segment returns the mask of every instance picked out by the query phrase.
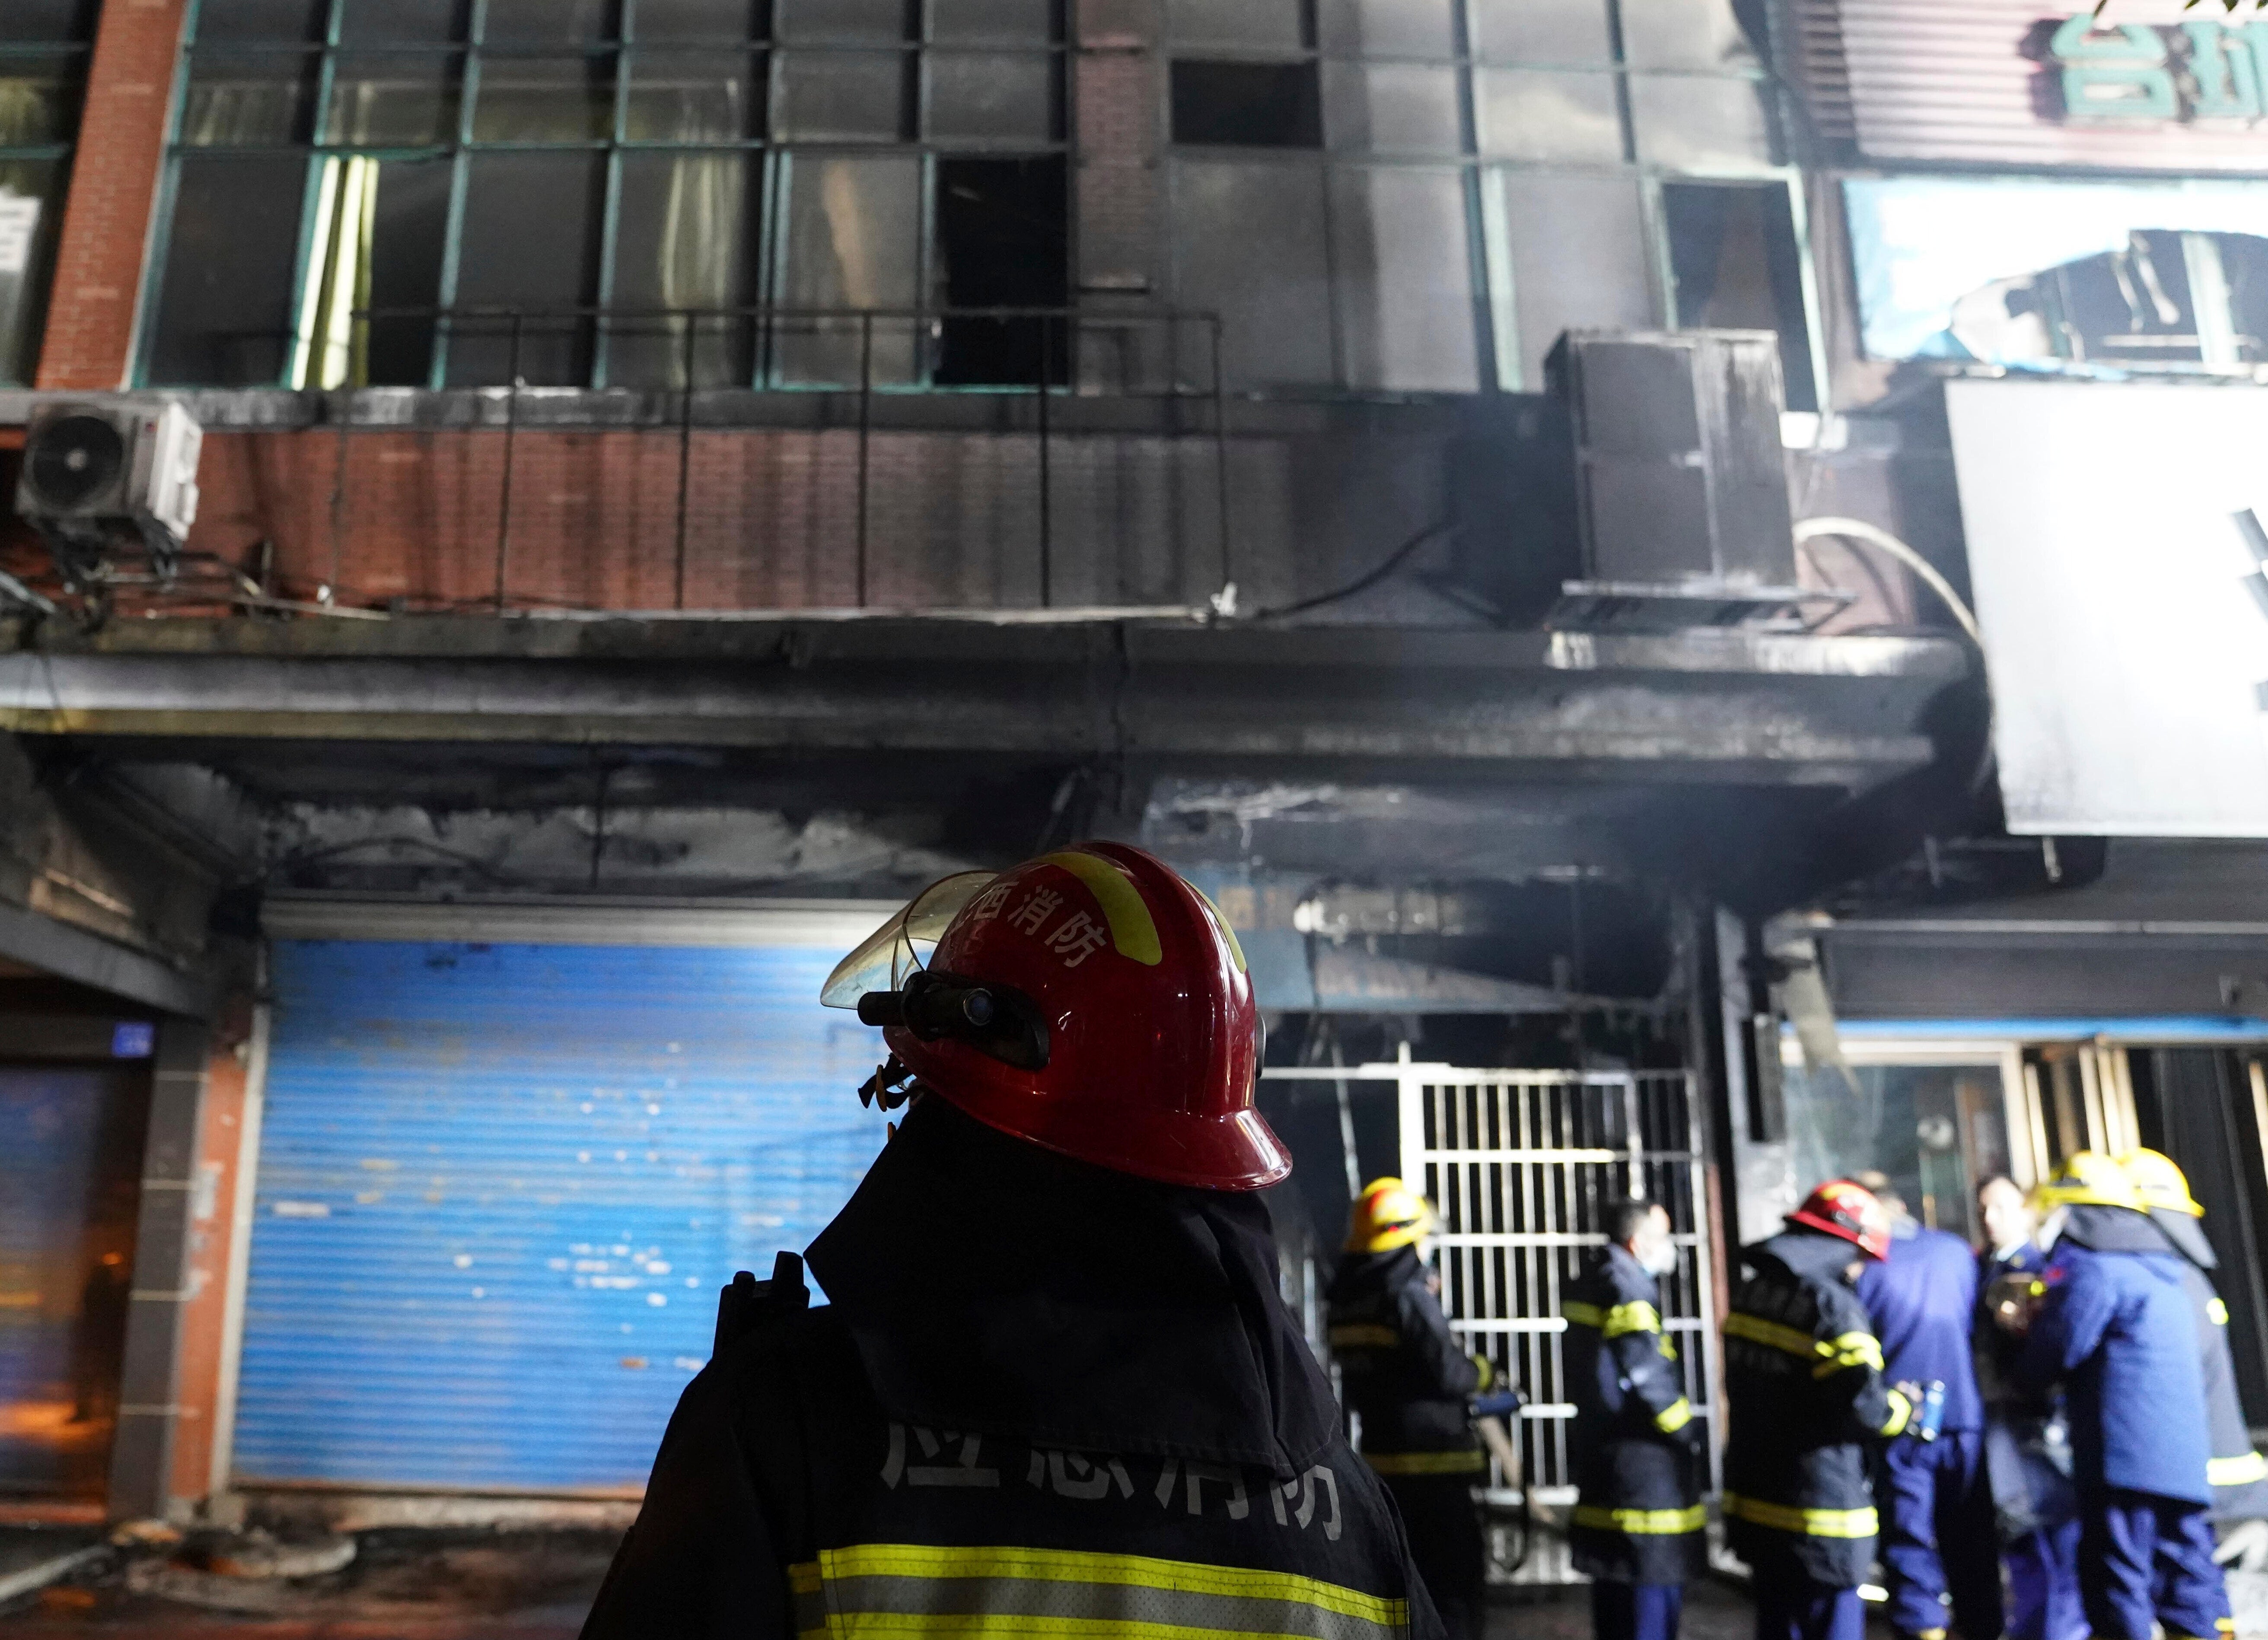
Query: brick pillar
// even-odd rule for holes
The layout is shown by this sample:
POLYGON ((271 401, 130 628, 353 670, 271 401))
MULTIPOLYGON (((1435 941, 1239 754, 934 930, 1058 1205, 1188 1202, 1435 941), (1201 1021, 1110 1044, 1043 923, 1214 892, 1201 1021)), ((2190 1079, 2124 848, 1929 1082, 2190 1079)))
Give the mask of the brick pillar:
POLYGON ((1074 55, 1076 283, 1081 292, 1150 294, 1163 283, 1158 260, 1163 142, 1159 119, 1161 64, 1156 50, 1160 31, 1158 0, 1079 0, 1074 55))
POLYGON ((107 391, 129 386, 136 302, 162 162, 169 101, 188 0, 106 0, 94 46, 40 356, 37 386, 42 390, 107 391))

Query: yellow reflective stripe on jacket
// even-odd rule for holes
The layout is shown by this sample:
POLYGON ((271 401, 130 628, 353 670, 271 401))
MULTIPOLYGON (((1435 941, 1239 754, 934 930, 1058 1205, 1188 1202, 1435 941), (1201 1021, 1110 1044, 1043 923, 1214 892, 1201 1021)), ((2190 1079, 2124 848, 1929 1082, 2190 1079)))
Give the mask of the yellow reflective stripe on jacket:
POLYGON ((1682 1397, 1654 1416, 1654 1425, 1663 1433, 1675 1434, 1690 1422, 1693 1413, 1688 1398, 1682 1397))
POLYGON ((1129 1636, 1145 1640, 1200 1640, 1211 1636, 1263 1634, 1307 1640, 1401 1640, 1409 1629, 1407 1601, 1376 1597, 1303 1576, 1138 1556, 1020 1548, 871 1544, 821 1552, 818 1563, 790 1568, 800 1633, 842 1637, 863 1631, 959 1636, 1129 1636))
POLYGON ((1813 1371, 1814 1379, 1824 1379, 1852 1367, 1868 1367, 1879 1372, 1884 1365, 1879 1341, 1870 1333, 1853 1331, 1830 1340, 1817 1342, 1813 1350, 1820 1358, 1813 1371))
POLYGON ((1890 1411, 1879 1433, 1886 1437, 1896 1437, 1904 1430, 1912 1416, 1913 1405, 1902 1391, 1893 1388, 1886 1392, 1890 1411))
POLYGON ((1808 1334, 1799 1329, 1736 1311, 1727 1316, 1723 1328, 1726 1337, 1741 1339, 1808 1358, 1814 1356, 1816 1341, 1808 1334))
POLYGON ((1633 1333, 1660 1333, 1662 1327, 1655 1306, 1644 1301, 1626 1302, 1607 1309, 1579 1301, 1563 1302, 1561 1314, 1570 1322, 1599 1329, 1609 1339, 1633 1333))
POLYGON ((1329 1343, 1332 1348, 1352 1347, 1395 1348, 1400 1344, 1400 1336, 1392 1327, 1373 1324, 1348 1324, 1329 1327, 1327 1335, 1329 1343))
POLYGON ((1617 1509, 1580 1504, 1573 1511, 1572 1520, 1577 1526, 1636 1535, 1670 1535, 1700 1532, 1705 1527, 1705 1507, 1697 1504, 1688 1508, 1653 1510, 1617 1509))
POLYGON ((2226 1327, 2228 1323, 2229 1313, 2224 1300, 2215 1295, 2208 1300, 2205 1307, 2208 1319, 2215 1325, 2226 1327))
POLYGON ((1486 1457, 1480 1450, 1363 1453, 1365 1460, 1375 1473, 1385 1475, 1406 1475, 1476 1473, 1486 1468, 1486 1457))
POLYGON ((2208 1484, 2216 1487, 2227 1487, 2246 1484, 2268 1478, 2268 1460, 2256 1451, 2241 1455, 2210 1460, 2207 1466, 2208 1484))
POLYGON ((1879 1534, 1879 1515, 1874 1506, 1846 1510, 1813 1509, 1778 1504, 1728 1493, 1722 1495, 1722 1509, 1726 1516, 1776 1530, 1801 1535, 1855 1540, 1879 1534))

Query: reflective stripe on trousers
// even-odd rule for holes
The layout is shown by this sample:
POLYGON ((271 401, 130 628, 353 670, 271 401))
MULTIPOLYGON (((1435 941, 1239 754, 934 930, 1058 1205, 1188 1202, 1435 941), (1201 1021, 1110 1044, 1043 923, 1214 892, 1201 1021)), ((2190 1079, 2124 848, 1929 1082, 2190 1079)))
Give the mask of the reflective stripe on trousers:
POLYGON ((1303 1576, 1138 1556, 1019 1548, 873 1544, 821 1551, 819 1560, 789 1568, 799 1636, 870 1634, 1031 1636, 1138 1636, 1154 1640, 1195 1640, 1213 1635, 1262 1634, 1306 1640, 1404 1640, 1410 1631, 1407 1601, 1375 1597, 1303 1576))
POLYGON ((1761 1526, 1801 1535, 1844 1539, 1859 1539, 1879 1535, 1879 1515, 1874 1506, 1841 1510, 1796 1507, 1749 1498, 1728 1492, 1722 1496, 1721 1509, 1727 1518, 1742 1519, 1761 1526))
POLYGON ((1642 1535, 1678 1535, 1703 1531, 1705 1526, 1705 1507, 1697 1504, 1688 1508, 1653 1510, 1611 1508, 1590 1505, 1578 1505, 1572 1515, 1574 1526, 1642 1535))

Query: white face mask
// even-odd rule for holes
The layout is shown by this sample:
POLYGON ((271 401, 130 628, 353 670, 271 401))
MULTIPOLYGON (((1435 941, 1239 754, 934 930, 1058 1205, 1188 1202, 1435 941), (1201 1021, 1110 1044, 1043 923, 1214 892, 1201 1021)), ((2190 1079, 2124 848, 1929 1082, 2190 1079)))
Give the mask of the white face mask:
POLYGON ((1678 1251, 1673 1240, 1664 1238, 1642 1252, 1639 1261, 1643 1269, 1649 1274, 1657 1277, 1666 1276, 1675 1272, 1679 1264, 1678 1251))

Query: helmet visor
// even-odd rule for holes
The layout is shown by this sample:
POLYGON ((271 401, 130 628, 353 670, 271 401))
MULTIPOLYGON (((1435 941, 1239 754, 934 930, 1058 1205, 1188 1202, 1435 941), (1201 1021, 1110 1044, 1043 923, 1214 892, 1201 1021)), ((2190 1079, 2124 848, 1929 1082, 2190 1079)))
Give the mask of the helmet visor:
POLYGON ((953 920, 997 875, 976 870, 944 878, 924 890, 838 963, 823 986, 821 1000, 824 1006, 854 1010, 865 993, 899 990, 909 974, 922 968, 953 920))

